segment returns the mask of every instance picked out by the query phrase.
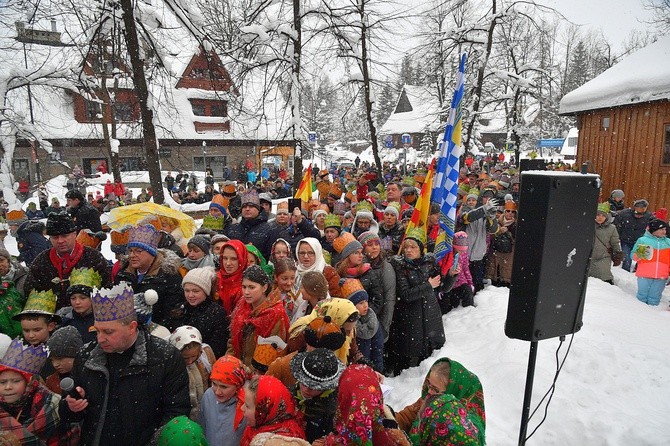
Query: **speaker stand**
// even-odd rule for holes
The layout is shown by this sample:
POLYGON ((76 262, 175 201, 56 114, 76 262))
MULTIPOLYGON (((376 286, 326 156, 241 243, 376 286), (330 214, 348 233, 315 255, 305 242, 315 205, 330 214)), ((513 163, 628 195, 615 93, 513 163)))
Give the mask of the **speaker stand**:
POLYGON ((521 422, 519 441, 518 446, 524 446, 526 443, 526 437, 528 425, 531 402, 534 377, 536 362, 538 341, 531 341, 530 348, 527 373, 521 422))

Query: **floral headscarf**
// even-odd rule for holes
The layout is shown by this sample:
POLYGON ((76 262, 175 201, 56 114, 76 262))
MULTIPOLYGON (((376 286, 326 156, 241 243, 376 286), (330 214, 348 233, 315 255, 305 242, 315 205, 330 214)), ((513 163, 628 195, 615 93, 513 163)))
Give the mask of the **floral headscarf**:
POLYGON ((358 445, 371 446, 395 444, 386 431, 383 425, 383 396, 379 381, 373 369, 364 365, 357 364, 347 367, 340 378, 338 392, 338 405, 334 422, 335 432, 328 435, 325 440, 325 445, 358 445))
POLYGON ((230 315, 234 309, 237 302, 242 293, 241 289, 242 277, 243 273, 247 266, 248 262, 248 251, 244 243, 238 240, 229 240, 223 244, 220 251, 222 255, 225 248, 229 247, 235 250, 238 258, 239 266, 237 270, 230 274, 226 273, 222 265, 217 273, 218 279, 218 297, 221 301, 226 311, 230 315))
POLYGON ((256 426, 247 426, 242 438, 240 446, 248 446, 256 435, 263 432, 271 432, 290 437, 305 439, 304 430, 296 419, 297 413, 293 398, 289 391, 279 379, 268 375, 258 376, 258 385, 256 393, 255 416, 256 426))
MULTIPOLYGON (((431 367, 431 371, 436 364, 447 361, 450 363, 450 376, 448 385, 444 395, 451 395, 458 405, 458 408, 464 409, 467 413, 468 425, 473 425, 475 429, 468 432, 474 432, 475 443, 462 443, 465 444, 485 444, 485 411, 483 389, 479 378, 458 362, 447 358, 441 358, 431 367)), ((413 441, 418 438, 420 432, 423 436, 424 429, 419 426, 422 413, 419 416, 412 426, 411 435, 413 441)), ((424 381, 422 389, 422 398, 428 397, 428 381, 429 371, 424 381)), ((451 402, 440 401, 439 406, 445 411, 451 407, 455 407, 451 402)), ((454 423, 451 428, 456 429, 456 425, 454 423)), ((448 417, 451 415, 445 413, 444 416, 448 417)))
POLYGON ((222 382, 227 385, 231 385, 237 387, 236 400, 236 410, 234 420, 234 429, 238 428, 243 418, 243 413, 241 409, 244 402, 244 383, 249 377, 250 373, 239 359, 233 356, 227 355, 220 358, 213 364, 210 379, 222 382))
POLYGON ((257 247, 250 243, 246 245, 246 246, 249 253, 254 255, 258 261, 258 265, 271 277, 273 276, 274 272, 274 268, 271 263, 269 265, 265 258, 257 247))
POLYGON ((209 445, 202 428, 199 424, 185 416, 180 416, 172 419, 163 427, 157 441, 157 446, 179 446, 188 444, 194 446, 207 446, 209 445))
POLYGON ((463 404, 452 395, 444 393, 435 395, 429 397, 422 411, 418 414, 419 424, 417 430, 412 429, 411 437, 413 444, 418 444, 425 446, 455 445, 462 446, 484 446, 484 436, 473 416, 468 412, 463 404))

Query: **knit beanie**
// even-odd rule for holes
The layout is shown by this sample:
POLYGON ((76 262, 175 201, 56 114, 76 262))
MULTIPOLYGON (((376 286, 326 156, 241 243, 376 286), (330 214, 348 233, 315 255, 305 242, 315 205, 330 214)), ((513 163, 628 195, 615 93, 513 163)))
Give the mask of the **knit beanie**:
POLYGON ((370 241, 376 240, 380 241, 380 239, 379 235, 371 231, 366 231, 359 235, 358 240, 360 244, 364 246, 370 241))
POLYGON ((4 248, 0 248, 0 257, 4 257, 6 259, 10 262, 11 262, 11 256, 9 252, 4 248))
POLYGON ((208 236, 202 235, 196 235, 189 240, 187 244, 189 247, 192 245, 196 247, 206 254, 210 251, 210 240, 208 236))
POLYGON ((149 289, 144 292, 134 294, 134 303, 135 311, 139 320, 137 321, 146 323, 151 316, 153 312, 153 306, 158 300, 158 294, 154 289, 149 289))
POLYGON ((624 198, 624 193, 623 191, 619 189, 616 189, 612 191, 610 197, 614 199, 619 198, 624 198))
POLYGON ((310 271, 303 274, 302 280, 300 284, 302 288, 304 288, 307 293, 318 300, 322 300, 326 298, 328 293, 328 283, 322 272, 310 271))
POLYGON ((336 201, 333 205, 333 213, 337 215, 344 215, 346 211, 346 203, 342 201, 336 201))
POLYGON ((216 273, 212 266, 207 267, 195 268, 187 272, 182 281, 182 287, 188 283, 193 284, 197 286, 203 290, 208 297, 211 293, 212 283, 215 279, 216 273))
POLYGON ((648 224, 648 231, 651 233, 663 228, 668 228, 668 223, 662 220, 658 219, 652 219, 648 224))
POLYGON ((633 207, 636 208, 647 208, 649 204, 647 200, 643 199, 638 199, 633 203, 633 207))
POLYGON ((398 219, 400 214, 399 212, 401 207, 399 202, 390 202, 387 206, 384 211, 384 213, 389 213, 394 214, 398 219))
POLYGON ((465 202, 466 201, 472 199, 476 200, 478 199, 478 195, 473 193, 468 193, 470 194, 467 194, 465 202))
POLYGON ((83 341, 80 332, 72 325, 60 328, 53 333, 47 341, 46 344, 49 350, 49 357, 74 358, 83 345, 83 341))
POLYGON ((364 248, 361 244, 354 236, 354 235, 348 232, 342 232, 333 242, 333 248, 340 254, 340 258, 344 259, 357 250, 364 248))
POLYGON ((340 285, 341 293, 344 298, 348 299, 355 305, 363 301, 367 301, 369 299, 368 294, 363 287, 359 279, 348 278, 350 279, 340 279, 340 285))
POLYGON ((464 250, 468 248, 467 241, 467 237, 468 237, 467 233, 463 231, 459 231, 454 234, 453 241, 453 248, 460 251, 460 250, 464 250))

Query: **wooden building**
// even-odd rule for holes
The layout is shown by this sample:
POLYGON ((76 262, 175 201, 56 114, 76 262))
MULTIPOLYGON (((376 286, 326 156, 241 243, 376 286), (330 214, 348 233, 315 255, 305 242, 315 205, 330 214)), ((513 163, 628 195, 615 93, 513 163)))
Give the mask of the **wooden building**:
POLYGON ((635 199, 643 198, 649 201, 651 210, 670 206, 670 34, 629 56, 591 81, 564 96, 560 105, 560 114, 576 116, 579 133, 576 158, 578 164, 589 163, 589 171, 599 174, 603 181, 602 199, 606 200, 613 189, 624 190, 626 206, 630 206, 635 199))

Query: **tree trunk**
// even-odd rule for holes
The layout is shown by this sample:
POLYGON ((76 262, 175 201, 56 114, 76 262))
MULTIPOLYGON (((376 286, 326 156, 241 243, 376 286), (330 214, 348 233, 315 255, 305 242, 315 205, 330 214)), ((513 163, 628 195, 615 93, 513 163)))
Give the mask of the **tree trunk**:
POLYGON ((379 154, 377 131, 373 118, 373 105, 371 99, 370 88, 371 82, 368 64, 367 33, 367 23, 365 13, 365 0, 359 0, 359 11, 361 23, 361 55, 360 66, 364 84, 363 89, 366 112, 366 117, 368 124, 373 154, 379 175, 382 176, 382 165, 379 154))
POLYGON ((133 72, 132 77, 140 106, 143 134, 143 144, 150 181, 153 191, 153 198, 155 203, 160 204, 164 203, 164 197, 159 160, 158 142, 153 121, 153 111, 148 104, 148 90, 144 67, 144 62, 140 55, 140 43, 138 38, 133 9, 133 2, 129 0, 119 0, 123 11, 124 34, 133 72))
POLYGON ((471 111, 470 121, 467 126, 467 130, 464 140, 464 151, 463 156, 467 155, 471 146, 471 136, 472 136, 479 111, 481 102, 481 96, 483 88, 484 77, 486 69, 491 52, 494 35, 494 31, 497 21, 497 4, 496 0, 492 0, 492 4, 491 21, 487 33, 487 39, 486 50, 480 63, 477 76, 477 82, 474 89, 473 96, 473 103, 471 111))
POLYGON ((293 62, 291 74, 291 111, 293 120, 292 125, 292 139, 294 143, 293 194, 295 194, 299 186, 302 176, 303 165, 302 161, 303 155, 303 150, 300 144, 302 131, 298 126, 301 121, 300 116, 300 91, 301 52, 302 48, 301 39, 302 35, 301 18, 301 8, 300 0, 293 0, 292 4, 293 8, 293 24, 295 32, 295 38, 292 38, 293 52, 293 62), (298 147, 300 149, 298 156, 298 147))
MULTIPOLYGON (((110 162, 108 166, 108 172, 111 171, 115 182, 121 180, 119 168, 119 156, 112 149, 111 139, 116 139, 116 126, 115 122, 114 109, 107 86, 107 77, 105 72, 103 71, 101 81, 102 87, 103 103, 101 108, 103 137, 106 143, 108 152, 110 158, 110 162), (110 124, 112 128, 111 136, 109 129, 110 124)), ((122 199, 122 197, 117 198, 122 199)))

